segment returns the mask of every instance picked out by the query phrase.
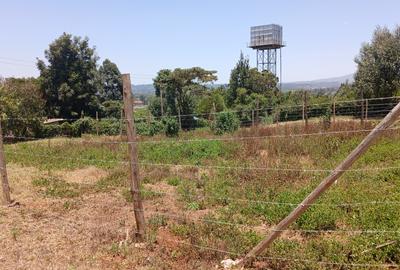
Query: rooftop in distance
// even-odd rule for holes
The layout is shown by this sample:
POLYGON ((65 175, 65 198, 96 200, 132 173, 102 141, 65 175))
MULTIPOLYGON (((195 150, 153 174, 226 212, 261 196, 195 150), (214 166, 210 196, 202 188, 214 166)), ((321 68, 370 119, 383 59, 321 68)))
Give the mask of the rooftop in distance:
POLYGON ((249 47, 255 49, 274 49, 284 47, 285 45, 282 38, 283 30, 282 26, 275 24, 267 24, 269 25, 252 26, 250 29, 250 43, 249 47))

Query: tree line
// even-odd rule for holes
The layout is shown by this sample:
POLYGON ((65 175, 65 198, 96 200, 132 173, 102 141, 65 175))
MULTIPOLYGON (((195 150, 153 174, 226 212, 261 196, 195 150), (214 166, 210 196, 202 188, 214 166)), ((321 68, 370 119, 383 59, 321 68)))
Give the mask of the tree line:
MULTIPOLYGON (((0 110, 2 117, 10 119, 4 126, 18 126, 21 134, 37 134, 37 119, 42 117, 53 118, 76 119, 86 116, 93 117, 98 113, 100 117, 119 118, 121 108, 122 92, 121 74, 116 64, 106 58, 100 65, 95 46, 89 45, 89 39, 64 33, 51 43, 44 53, 45 60, 38 59, 37 64, 40 74, 38 78, 27 78, 21 79, 11 78, 0 80, 0 110)), ((212 117, 212 112, 235 111, 242 112, 238 115, 240 122, 251 119, 250 111, 259 108, 298 105, 302 102, 302 92, 298 91, 281 92, 278 88, 278 78, 272 73, 251 68, 248 59, 241 53, 237 62, 231 71, 229 84, 225 86, 213 86, 217 79, 216 71, 206 70, 200 67, 168 69, 161 69, 153 80, 155 92, 149 103, 148 109, 154 117, 183 115, 181 127, 192 127, 199 121, 186 115, 196 114, 206 119, 212 117)), ((309 103, 328 102, 334 98, 338 100, 345 100, 393 96, 400 95, 400 26, 391 31, 385 27, 378 27, 374 32, 371 41, 363 44, 355 60, 357 67, 354 83, 345 83, 333 94, 315 91, 309 93, 309 103)))

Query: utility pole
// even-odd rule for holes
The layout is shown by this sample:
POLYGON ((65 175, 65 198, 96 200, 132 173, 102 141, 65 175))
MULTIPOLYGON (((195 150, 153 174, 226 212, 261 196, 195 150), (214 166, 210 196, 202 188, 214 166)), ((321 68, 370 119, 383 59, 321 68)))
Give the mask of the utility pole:
POLYGON ((123 94, 124 108, 126 123, 127 134, 129 155, 130 161, 130 190, 132 195, 134 211, 137 229, 136 237, 139 241, 143 241, 145 236, 145 223, 143 207, 139 187, 140 187, 139 180, 138 154, 137 149, 136 132, 134 122, 133 111, 133 104, 130 74, 122 74, 123 88, 123 94))

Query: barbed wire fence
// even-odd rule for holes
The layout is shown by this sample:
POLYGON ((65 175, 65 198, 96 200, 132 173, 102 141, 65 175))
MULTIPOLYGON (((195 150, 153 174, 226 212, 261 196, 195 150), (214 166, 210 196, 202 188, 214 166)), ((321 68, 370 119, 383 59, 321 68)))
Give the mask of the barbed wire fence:
MULTIPOLYGON (((86 164, 94 161, 112 164, 122 164, 131 166, 131 191, 133 198, 136 223, 137 227, 136 234, 141 240, 145 239, 146 232, 145 227, 147 223, 144 219, 144 214, 155 214, 178 220, 215 224, 219 226, 233 226, 251 230, 256 230, 266 233, 270 233, 277 237, 283 232, 292 232, 321 234, 325 233, 338 234, 400 234, 399 230, 301 230, 287 229, 288 225, 280 228, 279 224, 276 228, 262 228, 253 225, 208 218, 194 218, 186 215, 157 211, 146 211, 141 204, 140 190, 138 181, 139 177, 138 166, 165 167, 179 166, 197 168, 257 171, 293 171, 305 173, 330 173, 336 176, 330 183, 338 178, 342 173, 347 172, 400 169, 400 167, 357 168, 353 169, 340 165, 337 169, 323 168, 264 167, 260 166, 230 166, 156 163, 146 162, 140 162, 136 153, 130 149, 130 161, 75 158, 66 157, 62 155, 58 156, 53 155, 51 159, 72 159, 86 164)), ((288 138, 322 136, 327 136, 340 134, 369 133, 377 136, 386 131, 397 131, 400 127, 393 126, 400 112, 400 106, 395 102, 385 102, 375 106, 373 100, 399 100, 399 97, 338 102, 334 104, 328 103, 315 104, 315 106, 327 105, 334 107, 333 117, 355 115, 359 115, 361 106, 360 102, 364 102, 365 106, 361 117, 364 121, 370 118, 379 119, 380 115, 389 113, 390 121, 373 129, 365 128, 335 131, 303 132, 295 134, 275 134, 260 136, 246 136, 214 137, 194 139, 158 139, 137 140, 135 132, 134 121, 147 121, 149 118, 139 119, 131 119, 131 126, 127 126, 126 130, 133 132, 126 141, 118 140, 105 141, 70 138, 65 138, 73 143, 92 143, 102 145, 121 145, 130 147, 141 144, 168 143, 188 143, 202 141, 229 141, 262 140, 270 138, 288 138), (354 105, 337 105, 350 103, 354 105)), ((344 266, 351 267, 399 267, 394 264, 372 264, 340 263, 310 260, 295 258, 271 257, 262 256, 261 252, 266 247, 262 245, 262 250, 247 254, 241 254, 224 250, 218 248, 199 245, 184 241, 175 241, 175 244, 191 246, 195 248, 209 250, 223 254, 244 258, 238 262, 243 264, 249 259, 257 258, 272 261, 288 261, 314 263, 318 265, 344 266)), ((309 206, 328 205, 335 207, 388 204, 396 206, 400 204, 400 201, 368 201, 348 203, 318 203, 311 201, 295 203, 291 202, 254 200, 236 197, 213 197, 219 199, 250 203, 260 203, 268 205, 278 205, 297 206, 303 213, 309 206)), ((34 158, 49 158, 48 156, 32 153, 20 153, 16 151, 4 151, 3 146, 3 137, 0 137, 0 166, 4 200, 8 205, 12 202, 8 185, 5 157, 9 155, 28 155, 34 158)), ((313 105, 308 104, 285 108, 286 115, 285 120, 279 118, 278 122, 303 120, 305 126, 306 113, 312 115, 312 110, 303 108, 313 105), (293 108, 300 109, 293 112, 293 108), (290 116, 291 110, 294 116, 290 116)), ((269 113, 275 108, 258 109, 256 114, 254 109, 250 111, 252 126, 259 122, 255 117, 262 111, 269 113)), ((4 139, 29 141, 40 139, 35 137, 5 135, 4 139)), ((132 109, 132 98, 123 96, 126 102, 132 109)), ((154 191, 157 193, 168 196, 174 196, 174 194, 162 191, 154 191)), ((124 83, 124 89, 131 91, 130 83, 124 83)), ((214 112, 202 116, 206 118, 221 113, 214 112)), ((129 114, 126 114, 122 121, 129 123, 129 114)), ((197 117, 201 115, 180 115, 180 117, 197 117)), ((248 111, 237 111, 238 114, 249 113, 248 111)), ((241 121, 244 126, 249 121, 241 121)), ((158 120, 154 116, 152 120, 158 120)))

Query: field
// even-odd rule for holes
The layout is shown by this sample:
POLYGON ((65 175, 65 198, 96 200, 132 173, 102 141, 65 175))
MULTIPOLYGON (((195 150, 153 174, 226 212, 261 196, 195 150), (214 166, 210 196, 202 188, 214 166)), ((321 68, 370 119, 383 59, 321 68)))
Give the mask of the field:
MULTIPOLYGON (((87 136, 78 139, 58 138, 5 144, 5 150, 12 197, 20 202, 20 207, 0 207, 0 269, 213 269, 225 258, 237 258, 251 249, 315 187, 361 141, 376 122, 368 121, 362 127, 358 121, 346 120, 327 127, 316 121, 311 121, 306 136, 286 136, 290 134, 305 134, 303 124, 298 122, 241 129, 232 135, 225 135, 216 139, 207 129, 181 133, 179 140, 161 136, 139 138, 139 156, 142 194, 147 225, 147 238, 144 244, 130 242, 135 224, 128 180, 127 145, 117 137, 87 136)), ((385 132, 384 136, 325 194, 252 265, 252 269, 394 269, 400 262, 400 134, 396 128, 385 132)))

